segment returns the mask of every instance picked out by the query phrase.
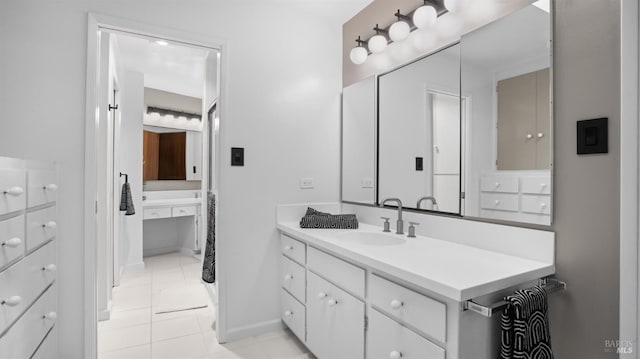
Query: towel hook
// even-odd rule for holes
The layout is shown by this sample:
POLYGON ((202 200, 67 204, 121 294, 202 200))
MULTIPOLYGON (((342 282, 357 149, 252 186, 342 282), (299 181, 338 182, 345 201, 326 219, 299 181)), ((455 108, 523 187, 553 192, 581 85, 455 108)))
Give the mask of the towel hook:
POLYGON ((120 177, 125 176, 125 183, 128 183, 128 174, 120 172, 120 177))

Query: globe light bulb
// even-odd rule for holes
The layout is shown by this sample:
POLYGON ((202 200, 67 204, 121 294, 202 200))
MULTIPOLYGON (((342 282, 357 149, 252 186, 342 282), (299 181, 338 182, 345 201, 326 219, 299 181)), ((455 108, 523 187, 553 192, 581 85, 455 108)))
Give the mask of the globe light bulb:
POLYGON ((368 47, 371 52, 376 53, 383 52, 386 47, 388 42, 385 36, 381 35, 378 34, 370 38, 368 42, 368 47))
POLYGON ((437 19, 437 12, 434 7, 429 5, 425 5, 417 9, 416 10, 413 15, 413 21, 416 27, 420 29, 425 29, 430 27, 434 25, 437 19))
POLYGON ((447 10, 451 12, 456 12, 459 8, 460 4, 460 0, 444 0, 444 5, 447 10))
POLYGON ((410 32, 410 26, 404 21, 400 20, 391 25, 389 32, 389 37, 395 42, 401 41, 405 39, 409 36, 410 32))
POLYGON ((367 51, 364 47, 360 46, 353 48, 350 53, 350 59, 354 64, 358 65, 364 63, 367 59, 368 55, 367 51))

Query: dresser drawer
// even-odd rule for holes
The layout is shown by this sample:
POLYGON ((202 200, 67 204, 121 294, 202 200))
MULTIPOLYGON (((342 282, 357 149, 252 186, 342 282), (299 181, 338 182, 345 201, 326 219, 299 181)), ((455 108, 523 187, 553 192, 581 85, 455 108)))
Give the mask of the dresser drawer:
POLYGON ((446 305, 442 303, 375 275, 371 275, 369 295, 370 303, 377 308, 402 322, 409 324, 427 335, 443 343, 446 341, 446 305))
POLYGON ((54 170, 28 170, 28 207, 32 207, 56 201, 58 196, 58 189, 56 171, 54 170))
POLYGON ((22 255, 25 251, 24 214, 4 221, 0 221, 0 269, 22 255))
POLYGON ((550 176, 528 176, 526 177, 522 177, 522 192, 528 194, 551 194, 551 180, 550 176))
POLYGON ((55 326, 49 332, 44 340, 38 348, 36 352, 30 359, 58 359, 57 352, 57 330, 55 326))
POLYGON ((0 338, 0 358, 30 358, 42 341, 48 331, 54 326, 56 319, 56 293, 55 286, 51 286, 37 301, 16 323, 4 336, 0 338))
POLYGON ((302 342, 306 342, 305 330, 306 326, 305 317, 305 307, 294 298, 286 291, 283 289, 281 292, 281 310, 282 320, 302 342))
POLYGON ((56 218, 56 207, 50 207, 26 214, 27 225, 26 248, 28 252, 33 249, 56 236, 56 229, 57 225, 56 218))
POLYGON ((291 294, 303 304, 305 301, 305 296, 306 280, 305 269, 300 265, 292 261, 283 255, 281 261, 281 275, 282 273, 281 282, 282 288, 286 289, 291 294))
POLYGON ((281 237, 281 250, 283 254, 297 262, 301 264, 306 264, 306 246, 304 243, 283 234, 281 237))
POLYGON ((481 193, 481 208, 485 209, 505 211, 509 211, 518 212, 518 194, 488 193, 481 193))
POLYGON ((550 215, 551 200, 551 196, 539 195, 522 195, 522 211, 524 212, 536 214, 543 214, 550 215))
POLYGON ((191 216, 195 216, 196 214, 196 206, 182 206, 180 207, 173 207, 172 210, 172 216, 174 217, 191 216))
POLYGON ((316 273, 344 289, 351 292, 364 299, 365 293, 365 273, 364 269, 355 266, 342 260, 313 248, 309 248, 308 255, 308 267, 316 273))
POLYGON ((16 304, 8 305, 0 305, 0 332, 4 331, 33 302, 55 279, 55 264, 55 242, 51 242, 7 269, 0 274, 0 300, 7 300, 11 299, 16 304))
POLYGON ((369 317, 369 326, 367 346, 368 359, 398 358, 407 359, 445 359, 445 350, 401 325, 375 310, 371 310, 369 317))
POLYGON ((489 175, 481 177, 480 184, 481 191, 486 192, 519 193, 519 181, 517 177, 513 177, 492 175, 489 175))
POLYGON ((6 169, 0 169, 0 215, 24 209, 26 206, 27 193, 26 188, 26 171, 22 170, 6 169))
POLYGON ((164 208, 145 208, 144 210, 143 219, 150 219, 167 218, 172 217, 172 212, 170 207, 166 207, 164 208))

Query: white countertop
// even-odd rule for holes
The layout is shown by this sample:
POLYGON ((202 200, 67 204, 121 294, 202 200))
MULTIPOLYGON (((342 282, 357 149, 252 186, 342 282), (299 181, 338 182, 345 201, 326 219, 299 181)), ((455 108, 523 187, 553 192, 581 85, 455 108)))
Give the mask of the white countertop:
MULTIPOLYGON (((407 239, 406 243, 390 246, 377 246, 342 240, 335 236, 341 233, 356 231, 341 229, 301 229, 298 222, 283 221, 277 224, 278 229, 285 233, 300 239, 317 248, 326 250, 355 263, 370 267, 401 279, 459 302, 468 300, 553 274, 556 268, 551 264, 513 256, 442 240, 419 236, 407 239)), ((367 232, 382 232, 380 227, 360 223, 360 227, 357 231, 367 232)))
POLYGON ((201 198, 173 198, 169 199, 165 199, 143 200, 143 207, 147 208, 148 207, 163 207, 167 206, 188 205, 194 205, 201 204, 202 200, 201 198))

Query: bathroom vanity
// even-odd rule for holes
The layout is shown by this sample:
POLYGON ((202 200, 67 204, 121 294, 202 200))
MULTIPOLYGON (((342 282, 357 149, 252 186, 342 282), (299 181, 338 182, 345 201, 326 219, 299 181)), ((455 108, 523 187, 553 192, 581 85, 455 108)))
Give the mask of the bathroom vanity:
POLYGON ((499 315, 487 317, 467 308, 480 304, 488 306, 519 288, 534 285, 536 280, 554 273, 553 254, 553 234, 549 232, 550 240, 542 240, 537 244, 547 246, 545 258, 532 259, 454 242, 419 235, 415 238, 382 232, 382 227, 361 223, 359 230, 321 229, 300 229, 295 213, 302 215, 307 207, 279 209, 278 219, 281 253, 281 319, 319 359, 393 358, 450 359, 461 358, 496 358, 499 345, 499 315))
POLYGON ((144 248, 145 255, 153 255, 178 250, 190 254, 197 253, 200 249, 200 231, 202 199, 199 190, 180 190, 176 191, 147 191, 143 193, 143 217, 145 229, 144 234, 144 248), (173 235, 166 233, 170 230, 174 231, 173 235), (159 232, 164 232, 162 236, 156 234, 159 232))

